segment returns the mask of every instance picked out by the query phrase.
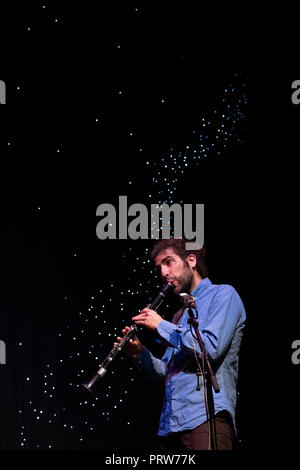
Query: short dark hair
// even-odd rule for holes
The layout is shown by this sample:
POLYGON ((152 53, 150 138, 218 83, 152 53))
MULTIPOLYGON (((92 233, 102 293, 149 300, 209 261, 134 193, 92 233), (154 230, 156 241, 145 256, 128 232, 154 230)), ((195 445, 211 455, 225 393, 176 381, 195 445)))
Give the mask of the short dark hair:
POLYGON ((196 268, 201 277, 204 278, 208 276, 208 269, 206 263, 206 251, 204 247, 200 249, 196 250, 186 250, 186 244, 188 241, 183 238, 178 239, 163 239, 158 241, 155 245, 151 253, 152 261, 156 258, 160 252, 164 251, 168 248, 173 249, 174 253, 178 255, 181 259, 185 261, 189 254, 195 254, 197 260, 196 264, 196 268))

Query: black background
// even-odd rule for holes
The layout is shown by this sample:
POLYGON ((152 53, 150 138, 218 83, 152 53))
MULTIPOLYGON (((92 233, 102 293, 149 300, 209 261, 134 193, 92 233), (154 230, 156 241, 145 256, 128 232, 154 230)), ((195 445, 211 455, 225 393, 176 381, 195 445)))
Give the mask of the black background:
MULTIPOLYGON (((297 219, 297 160, 299 156, 298 138, 300 107, 291 103, 291 83, 299 78, 295 39, 295 16, 290 12, 212 8, 166 5, 141 7, 115 4, 109 8, 89 2, 79 6, 65 2, 53 2, 43 10, 39 1, 13 5, 9 17, 8 46, 4 52, 1 73, 7 87, 7 105, 1 107, 2 129, 6 129, 10 146, 1 159, 2 240, 1 247, 1 338, 7 345, 7 365, 1 365, 1 449, 20 449, 20 428, 26 426, 26 449, 48 448, 51 441, 55 449, 149 449, 153 447, 162 394, 133 372, 127 404, 108 421, 96 416, 91 407, 84 411, 95 430, 87 433, 79 403, 86 391, 68 392, 67 384, 74 376, 78 363, 68 363, 56 369, 52 380, 58 390, 52 401, 42 396, 41 379, 46 364, 68 354, 73 347, 71 338, 82 326, 76 313, 87 308, 91 297, 105 282, 113 281, 114 311, 108 311, 110 326, 94 325, 113 335, 103 341, 98 356, 104 358, 112 346, 114 328, 130 320, 129 310, 148 302, 158 289, 152 282, 151 291, 128 301, 128 313, 118 312, 119 285, 134 289, 140 274, 132 275, 130 259, 125 263, 120 256, 131 248, 137 255, 153 245, 149 242, 108 240, 100 241, 96 236, 96 207, 103 202, 116 203, 119 195, 128 194, 131 202, 146 202, 145 196, 151 188, 144 172, 145 161, 159 161, 171 144, 183 149, 200 120, 218 100, 236 73, 247 78, 245 120, 239 131, 243 143, 229 145, 220 157, 212 152, 195 169, 187 170, 177 193, 187 203, 205 203, 205 242, 212 282, 233 284, 245 303, 248 320, 241 356, 238 415, 240 449, 292 449, 298 441, 299 404, 298 400, 299 368, 291 362, 291 343, 300 336, 297 327, 297 278, 292 267, 297 265, 296 225, 297 219), (52 408, 62 410, 67 405, 67 416, 62 411, 51 424, 37 425, 29 405, 31 399, 36 408, 50 414, 52 408), (64 341, 58 340, 57 331, 68 331, 64 341), (73 432, 65 432, 64 423, 74 423, 73 432), (135 181, 132 190, 127 183, 131 177, 135 181), (134 140, 128 137, 130 129, 134 131, 134 140), (129 418, 133 425, 125 426, 129 418)), ((116 375, 106 379, 106 388, 111 378, 111 398, 102 406, 108 409, 128 382, 129 359, 125 358, 116 367, 116 375)), ((82 355, 78 360, 87 378, 96 370, 86 351, 95 334, 90 327, 80 345, 82 355)), ((4 149, 8 145, 2 132, 4 149)))

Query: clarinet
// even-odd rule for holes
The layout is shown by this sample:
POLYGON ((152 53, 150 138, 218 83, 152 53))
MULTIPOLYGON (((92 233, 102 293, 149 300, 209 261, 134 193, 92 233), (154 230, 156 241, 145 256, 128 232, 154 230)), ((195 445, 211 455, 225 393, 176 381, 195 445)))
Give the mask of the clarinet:
MULTIPOLYGON (((90 381, 85 384, 81 384, 88 390, 92 392, 93 385, 106 374, 108 368, 116 357, 122 350, 126 345, 131 338, 135 336, 138 329, 138 325, 133 324, 127 332, 119 343, 115 345, 108 355, 102 363, 99 368, 95 375, 92 377, 90 381)), ((173 287, 171 283, 167 283, 152 303, 146 307, 150 309, 156 311, 160 306, 164 300, 166 295, 173 287)))

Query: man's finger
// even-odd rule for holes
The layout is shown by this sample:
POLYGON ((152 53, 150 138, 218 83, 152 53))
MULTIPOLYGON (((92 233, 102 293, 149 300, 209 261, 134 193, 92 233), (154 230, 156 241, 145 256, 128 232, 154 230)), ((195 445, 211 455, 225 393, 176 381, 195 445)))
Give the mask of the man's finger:
POLYGON ((147 313, 143 313, 145 314, 140 314, 132 318, 132 320, 136 320, 145 319, 147 317, 147 313))

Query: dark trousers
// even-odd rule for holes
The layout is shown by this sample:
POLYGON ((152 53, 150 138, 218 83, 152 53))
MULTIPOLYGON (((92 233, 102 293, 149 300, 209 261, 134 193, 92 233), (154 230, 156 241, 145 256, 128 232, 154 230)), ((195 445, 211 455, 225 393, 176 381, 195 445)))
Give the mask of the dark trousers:
MULTIPOLYGON (((209 427, 207 421, 199 426, 193 429, 181 432, 175 433, 167 437, 161 436, 158 439, 159 450, 163 451, 183 449, 190 450, 210 450, 211 446, 209 436, 209 427)), ((231 418, 228 412, 222 411, 215 415, 215 426, 216 432, 217 450, 232 450, 233 448, 234 434, 232 422, 231 418)))

